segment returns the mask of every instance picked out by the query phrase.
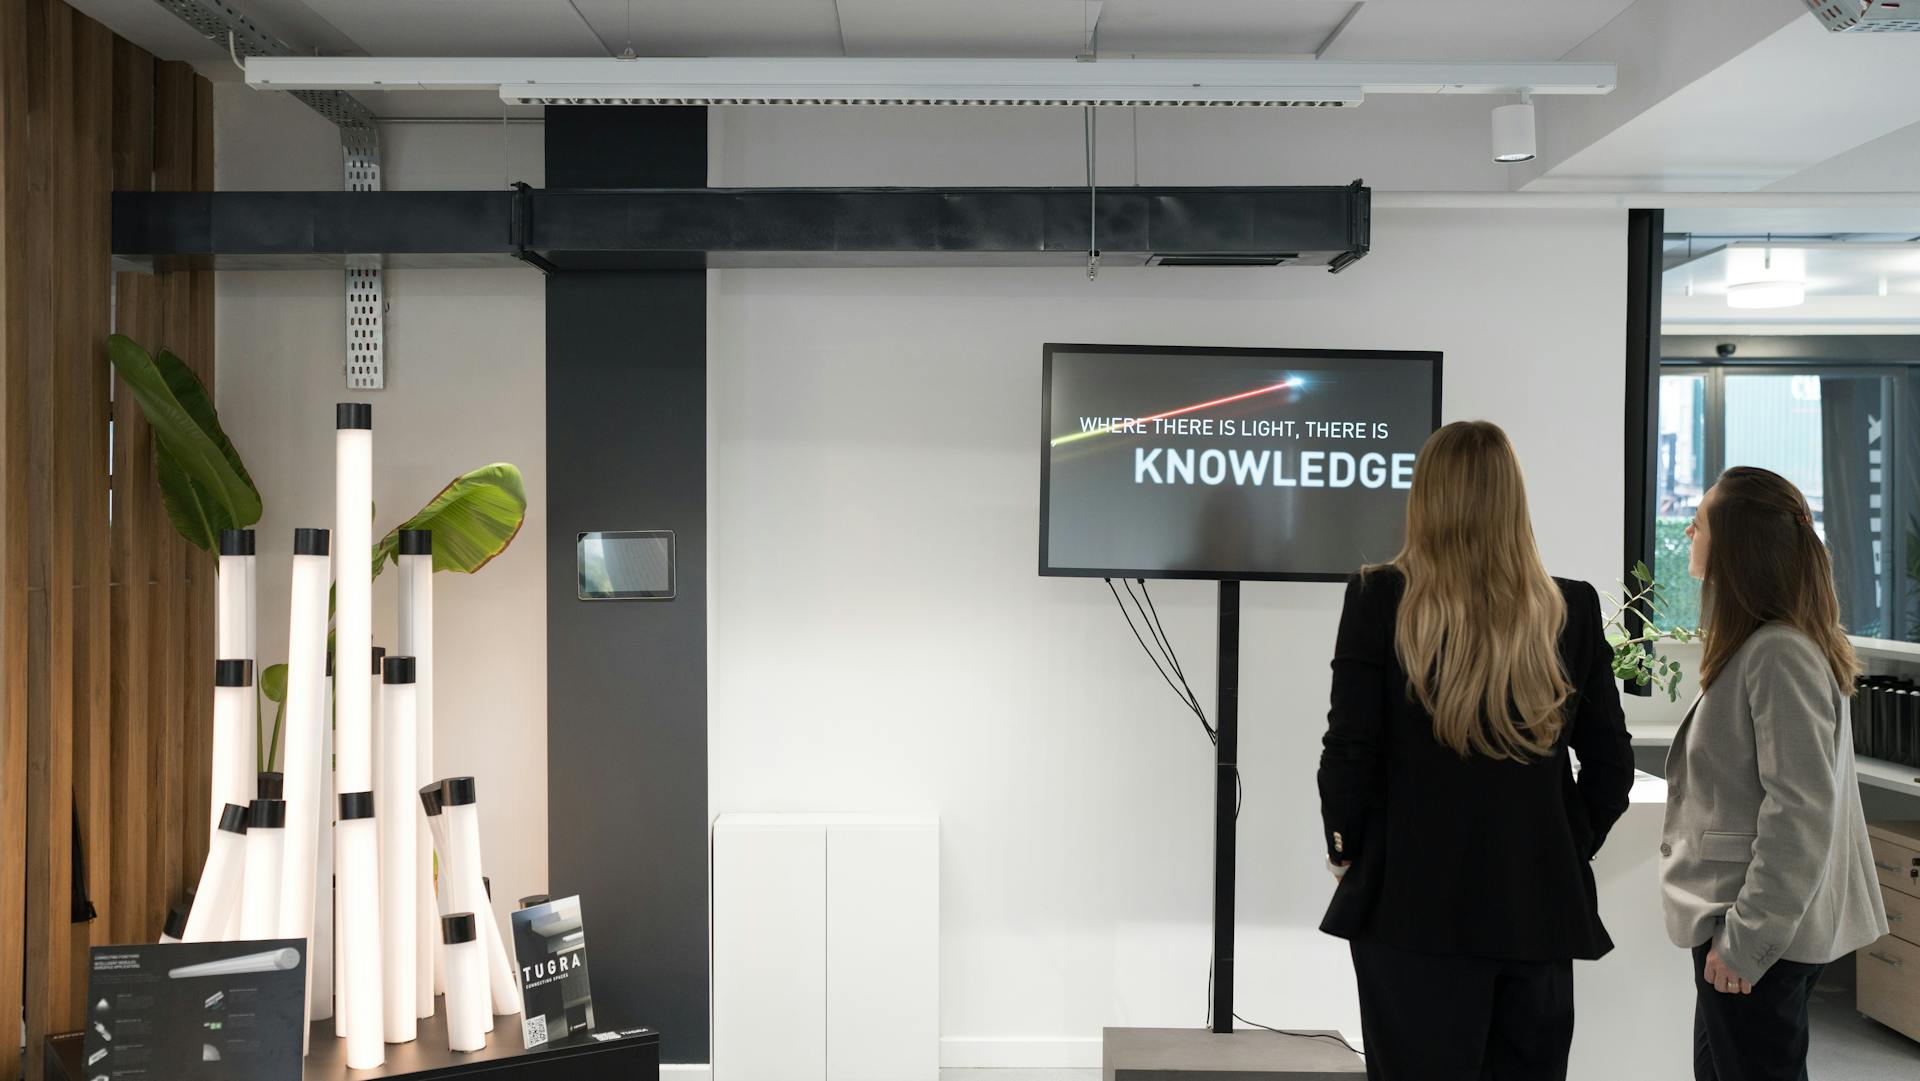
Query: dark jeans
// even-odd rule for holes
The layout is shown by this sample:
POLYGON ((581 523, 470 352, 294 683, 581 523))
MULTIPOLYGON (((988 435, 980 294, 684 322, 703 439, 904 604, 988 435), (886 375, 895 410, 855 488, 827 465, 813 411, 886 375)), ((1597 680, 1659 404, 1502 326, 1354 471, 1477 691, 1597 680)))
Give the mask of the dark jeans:
POLYGON ((1747 995, 1721 993, 1703 980, 1707 944, 1693 949, 1696 996, 1694 1067, 1696 1081, 1808 1081, 1806 1062, 1809 1043, 1808 1000, 1825 965, 1777 961, 1747 995))
POLYGON ((1565 1081, 1574 1017, 1572 966, 1571 961, 1517 962, 1414 953, 1370 942, 1353 941, 1351 947, 1358 985, 1368 1076, 1372 1081, 1565 1081))

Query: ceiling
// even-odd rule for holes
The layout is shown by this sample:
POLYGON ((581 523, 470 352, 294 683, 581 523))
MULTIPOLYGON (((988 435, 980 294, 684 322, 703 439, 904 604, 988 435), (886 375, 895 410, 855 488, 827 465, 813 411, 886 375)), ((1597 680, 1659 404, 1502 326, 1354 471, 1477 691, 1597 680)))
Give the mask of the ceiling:
MULTIPOLYGON (((1330 59, 1557 60, 1632 3, 1627 0, 1258 0, 227 0, 235 7, 297 48, 332 54, 474 56, 530 55, 591 56, 616 54, 630 44, 639 55, 950 56, 1070 57, 1083 52, 1093 26, 1102 55, 1220 54, 1310 56, 1324 49, 1330 59)), ((76 0, 75 5, 165 58, 212 62, 221 51, 194 36, 151 0, 76 0)))

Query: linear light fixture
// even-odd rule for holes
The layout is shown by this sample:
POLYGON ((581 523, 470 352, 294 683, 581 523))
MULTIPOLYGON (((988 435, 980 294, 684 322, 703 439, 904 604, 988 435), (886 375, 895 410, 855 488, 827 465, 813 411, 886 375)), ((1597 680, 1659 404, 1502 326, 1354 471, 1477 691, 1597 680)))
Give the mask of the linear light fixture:
POLYGON ((1547 62, 1524 63, 1114 59, 1093 62, 1047 59, 711 58, 430 58, 252 57, 245 61, 247 84, 262 90, 497 90, 504 102, 529 104, 685 104, 1322 107, 1356 106, 1369 94, 1606 94, 1615 86, 1615 65, 1605 63, 1547 62))

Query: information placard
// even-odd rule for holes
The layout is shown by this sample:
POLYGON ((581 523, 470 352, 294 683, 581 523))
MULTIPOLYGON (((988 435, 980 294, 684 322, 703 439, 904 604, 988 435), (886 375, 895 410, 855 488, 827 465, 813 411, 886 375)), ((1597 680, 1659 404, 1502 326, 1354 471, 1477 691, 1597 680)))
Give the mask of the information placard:
POLYGON ((197 1081, 301 1081, 305 982, 304 939, 270 941, 153 944, 96 947, 91 950, 84 1052, 85 1076, 91 1081, 153 1081, 164 1078, 193 1078, 197 1081))
POLYGON ((526 1048, 531 1048, 593 1031, 594 1022, 579 897, 564 898, 512 912, 512 930, 523 1001, 523 1035, 526 1048))

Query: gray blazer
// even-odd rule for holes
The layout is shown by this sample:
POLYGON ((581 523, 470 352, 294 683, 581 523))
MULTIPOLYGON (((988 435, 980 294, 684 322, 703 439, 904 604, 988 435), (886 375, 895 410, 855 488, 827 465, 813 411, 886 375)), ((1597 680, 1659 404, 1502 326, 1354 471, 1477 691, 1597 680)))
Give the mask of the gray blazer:
POLYGON ((1743 978, 1756 983, 1776 960, 1824 964, 1877 940, 1888 928, 1866 833, 1854 762, 1848 697, 1837 684, 1821 651, 1809 637, 1789 625, 1774 622, 1755 631, 1697 702, 1675 736, 1667 761, 1668 798, 1661 850, 1662 887, 1667 929, 1673 944, 1691 948, 1715 938, 1723 960, 1743 978))

